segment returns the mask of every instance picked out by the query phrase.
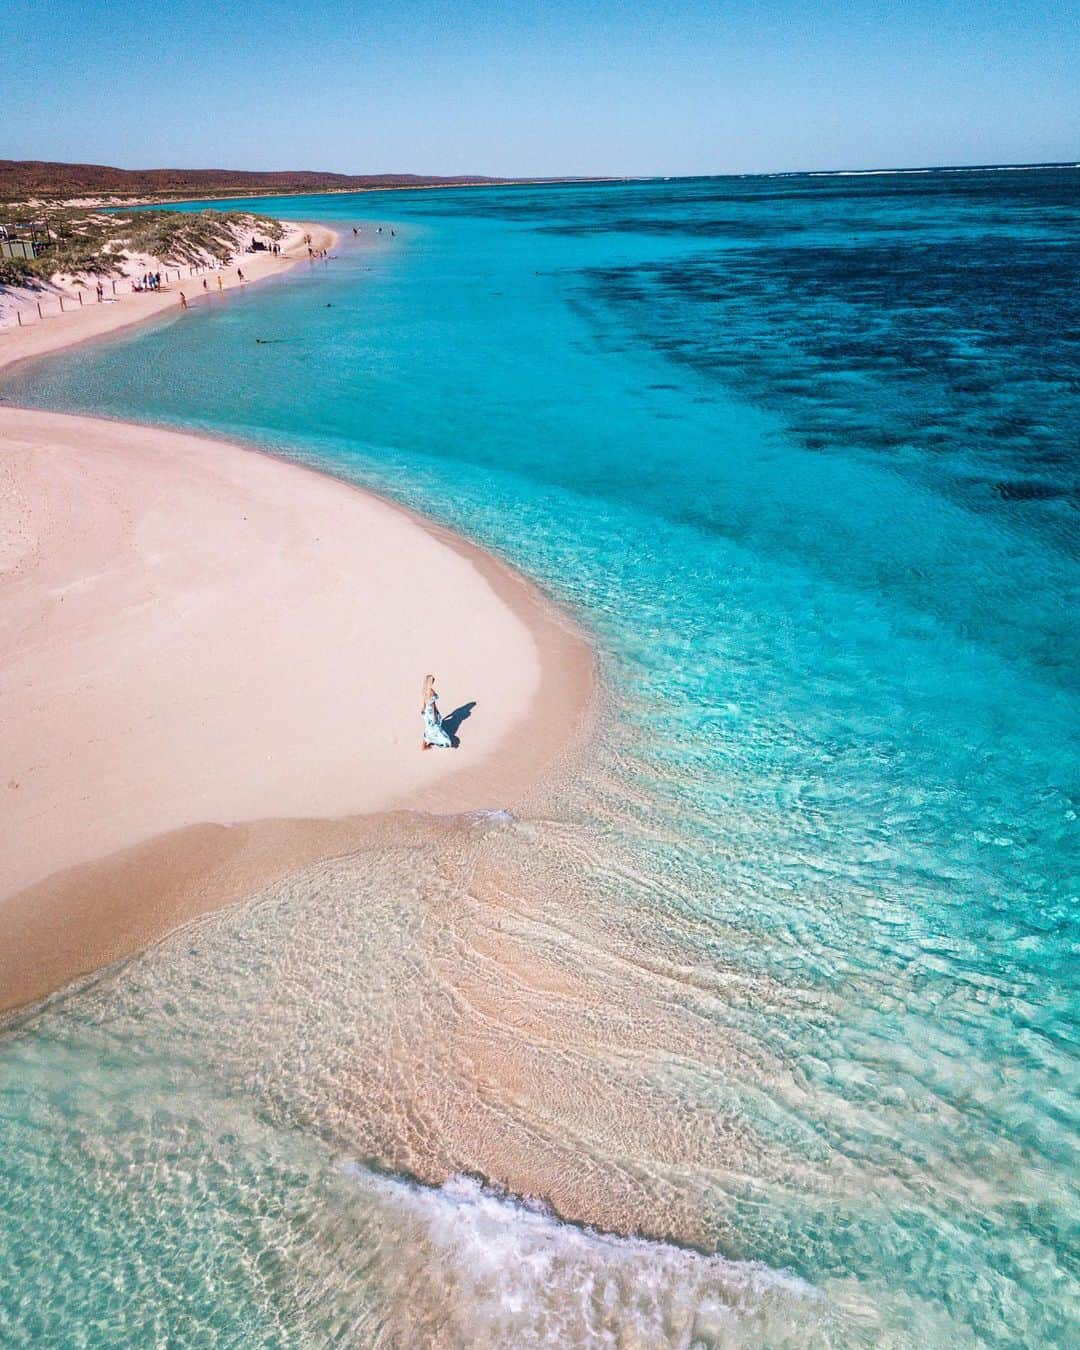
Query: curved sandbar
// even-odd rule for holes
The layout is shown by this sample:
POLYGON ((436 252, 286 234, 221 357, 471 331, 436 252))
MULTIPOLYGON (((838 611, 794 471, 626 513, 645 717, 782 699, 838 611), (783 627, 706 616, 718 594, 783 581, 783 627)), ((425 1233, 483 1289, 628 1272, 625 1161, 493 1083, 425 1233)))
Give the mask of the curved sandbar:
POLYGON ((452 812, 513 804, 571 742, 590 702, 593 662, 587 642, 528 582, 482 551, 375 496, 327 476, 222 441, 91 418, 0 408, 0 1007, 17 1006, 144 945, 186 917, 226 902, 317 857, 349 849, 350 817, 404 806, 452 812), (420 751, 419 685, 428 670, 437 672, 444 713, 474 702, 455 751, 420 751))

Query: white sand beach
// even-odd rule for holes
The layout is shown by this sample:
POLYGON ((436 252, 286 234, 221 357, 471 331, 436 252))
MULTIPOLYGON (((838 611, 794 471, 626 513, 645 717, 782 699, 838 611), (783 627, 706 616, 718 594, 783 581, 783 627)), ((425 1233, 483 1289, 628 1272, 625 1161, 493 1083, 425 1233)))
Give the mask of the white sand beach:
MULTIPOLYGON (((107 285, 107 298, 100 304, 93 299, 92 278, 83 278, 84 285, 77 287, 72 279, 61 278, 44 290, 34 292, 26 288, 6 288, 7 306, 0 304, 0 369, 25 359, 29 359, 142 322, 179 307, 181 291, 193 307, 217 295, 219 275, 223 292, 286 272, 299 263, 308 263, 308 242, 315 251, 332 249, 338 236, 324 225, 302 222, 282 223, 286 230, 279 255, 263 252, 241 254, 236 262, 190 277, 185 266, 182 277, 164 281, 161 290, 132 292, 123 281, 115 297, 107 285), (40 299, 45 318, 38 318, 37 305, 40 299), (66 302, 65 313, 58 308, 61 294, 66 302), (17 325, 16 311, 22 312, 23 326, 17 325), (84 291, 84 304, 77 303, 79 290, 84 291), (208 281, 209 292, 203 291, 203 274, 208 281), (238 275, 238 268, 244 273, 243 282, 238 275)), ((131 276, 163 267, 160 260, 144 255, 132 255, 125 260, 125 271, 131 276)))
POLYGON ((593 663, 588 645, 528 583, 481 551, 370 494, 321 474, 221 441, 91 418, 3 408, 0 427, 0 1007, 16 1006, 142 945, 190 914, 215 906, 320 855, 348 850, 348 818, 401 806, 454 811, 510 805, 570 742, 589 702, 593 663), (471 704, 457 750, 420 752, 420 684, 429 670, 437 674, 443 714, 471 704))

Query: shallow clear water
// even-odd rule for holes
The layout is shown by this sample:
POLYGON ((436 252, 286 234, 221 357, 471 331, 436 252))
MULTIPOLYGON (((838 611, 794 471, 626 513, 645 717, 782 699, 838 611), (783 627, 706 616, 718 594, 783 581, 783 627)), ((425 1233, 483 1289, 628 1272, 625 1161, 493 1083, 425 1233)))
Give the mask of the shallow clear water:
POLYGON ((1075 492, 1080 428, 1080 171, 752 179, 291 199, 272 209, 345 227, 334 261, 4 379, 7 399, 201 427, 254 441, 408 500, 506 555, 570 605, 597 639, 606 694, 596 746, 510 821, 385 821, 364 851, 200 925, 12 1028, 0 1043, 1 1340, 107 1344, 126 1333, 199 1344, 1066 1344, 1078 1315, 1075 492))

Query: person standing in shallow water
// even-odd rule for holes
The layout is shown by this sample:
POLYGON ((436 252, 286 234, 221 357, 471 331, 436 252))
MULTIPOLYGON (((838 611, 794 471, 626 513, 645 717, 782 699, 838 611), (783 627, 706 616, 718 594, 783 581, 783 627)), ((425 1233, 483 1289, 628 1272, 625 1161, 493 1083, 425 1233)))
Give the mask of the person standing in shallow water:
POLYGON ((450 737, 443 727, 436 700, 435 679, 434 675, 427 675, 424 682, 422 700, 423 734, 421 748, 425 751, 430 748, 450 748, 452 744, 450 737))

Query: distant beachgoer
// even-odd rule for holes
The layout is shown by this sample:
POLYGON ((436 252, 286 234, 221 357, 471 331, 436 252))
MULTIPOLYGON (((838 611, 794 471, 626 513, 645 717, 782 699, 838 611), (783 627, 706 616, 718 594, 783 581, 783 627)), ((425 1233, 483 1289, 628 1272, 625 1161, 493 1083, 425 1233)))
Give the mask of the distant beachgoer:
POLYGON ((358 231, 357 227, 353 227, 352 231, 354 235, 354 236, 358 234, 358 231))
POLYGON ((102 302, 104 293, 103 284, 99 281, 96 286, 96 290, 97 302, 102 302))
POLYGON ((242 271, 238 266, 237 271, 237 275, 240 282, 244 282, 245 279, 242 271))
POLYGON ((180 308, 185 311, 188 307, 188 303, 185 294, 181 291, 179 294, 180 308))
POLYGON ((435 676, 427 675, 424 682, 422 700, 423 734, 421 748, 425 751, 430 748, 452 748, 451 738, 443 726, 436 702, 435 676))
POLYGON ((219 271, 217 278, 217 285, 219 292, 223 289, 223 283, 222 278, 219 271))
POLYGON ((205 276, 202 280, 202 287, 206 292, 208 289, 208 282, 205 276))

